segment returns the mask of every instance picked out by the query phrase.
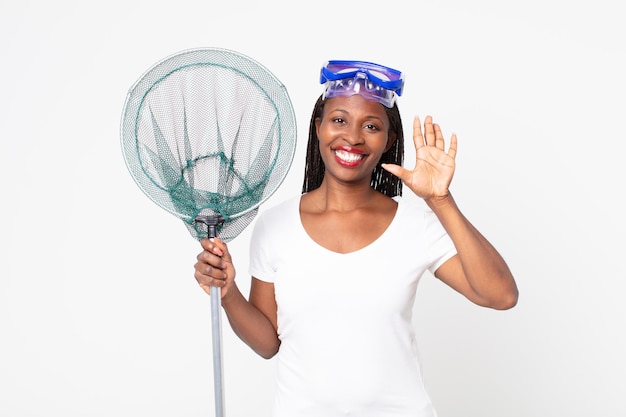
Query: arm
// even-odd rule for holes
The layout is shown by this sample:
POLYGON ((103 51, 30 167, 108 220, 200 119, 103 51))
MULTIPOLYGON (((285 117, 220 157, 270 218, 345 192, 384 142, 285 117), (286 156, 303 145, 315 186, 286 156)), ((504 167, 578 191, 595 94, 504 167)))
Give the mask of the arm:
POLYGON ((253 277, 251 285, 249 301, 245 299, 235 282, 236 274, 227 245, 217 237, 214 241, 207 239, 202 240, 201 244, 204 250, 197 256, 194 276, 205 292, 210 293, 211 286, 221 286, 222 304, 230 324, 235 334, 258 354, 267 359, 271 358, 277 353, 280 342, 277 333, 277 309, 274 294, 274 288, 273 284, 261 281, 253 277))
POLYGON ((461 213, 449 191, 449 187, 454 173, 457 144, 456 135, 452 135, 448 152, 445 152, 445 142, 440 127, 432 122, 432 118, 428 116, 425 120, 424 127, 425 132, 423 136, 419 118, 414 118, 413 135, 416 152, 416 165, 412 171, 396 165, 382 165, 386 170, 399 177, 415 194, 424 199, 436 215, 450 236, 457 250, 457 254, 438 268, 434 275, 476 304, 497 309, 508 309, 516 304, 518 297, 518 290, 511 272, 503 259, 495 249, 461 213))
POLYGON ((458 253, 438 268, 435 272, 435 276, 476 304, 501 310, 512 308, 517 303, 518 291, 514 278, 504 260, 492 245, 485 238, 465 217, 460 211, 450 194, 444 198, 436 201, 428 200, 428 204, 435 213, 450 236, 456 248, 458 253))

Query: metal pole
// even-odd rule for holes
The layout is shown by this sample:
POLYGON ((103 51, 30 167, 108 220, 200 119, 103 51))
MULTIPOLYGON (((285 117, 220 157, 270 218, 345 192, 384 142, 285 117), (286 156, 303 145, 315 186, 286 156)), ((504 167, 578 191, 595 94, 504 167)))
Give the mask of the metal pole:
MULTIPOLYGON (((211 310, 212 343, 213 349, 214 390, 215 406, 215 413, 216 417, 224 417, 224 400, 223 367, 221 314, 221 287, 212 287, 210 292, 211 310)), ((225 220, 222 216, 217 215, 215 216, 198 216, 194 221, 204 223, 208 229, 207 238, 214 239, 217 235, 217 226, 221 225, 225 220)))
POLYGON ((222 332, 221 323, 221 287, 212 287, 210 295, 211 299, 212 336, 213 350, 214 387, 215 407, 216 417, 224 417, 224 401, 223 378, 223 367, 222 340, 221 336, 222 332))

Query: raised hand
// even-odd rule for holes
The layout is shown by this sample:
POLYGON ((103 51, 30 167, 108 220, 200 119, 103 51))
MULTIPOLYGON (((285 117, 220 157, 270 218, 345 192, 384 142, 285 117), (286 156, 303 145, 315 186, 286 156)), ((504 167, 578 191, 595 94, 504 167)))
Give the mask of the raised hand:
POLYGON ((455 158, 457 150, 457 139, 455 133, 451 136, 448 152, 445 151, 445 141, 440 126, 432 122, 432 116, 427 116, 424 123, 424 135, 422 131, 420 119, 416 115, 413 126, 413 138, 416 151, 416 163, 412 171, 393 164, 383 164, 384 169, 399 177, 416 195, 426 200, 446 197, 449 192, 449 188, 455 169, 455 158))

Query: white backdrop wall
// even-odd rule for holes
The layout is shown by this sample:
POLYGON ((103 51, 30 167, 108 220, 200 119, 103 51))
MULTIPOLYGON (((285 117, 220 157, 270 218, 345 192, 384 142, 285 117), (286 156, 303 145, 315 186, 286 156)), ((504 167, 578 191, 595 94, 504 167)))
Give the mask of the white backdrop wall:
MULTIPOLYGON (((432 114, 447 135, 456 132, 459 138, 458 168, 451 188, 465 214, 500 250, 516 276, 520 291, 520 303, 511 311, 499 312, 476 307, 430 276, 425 276, 418 291, 415 317, 426 382, 440 417, 484 417, 625 416, 626 401, 624 233, 624 144, 626 31, 620 2, 554 0, 515 2, 447 0, 404 2, 301 3, 287 0, 247 1, 148 1, 104 2, 4 0, 0 4, 0 176, 2 182, 0 274, 0 417, 213 416, 209 299, 194 282, 193 267, 199 248, 181 222, 152 203, 136 186, 124 164, 119 143, 121 111, 129 87, 155 62, 178 51, 195 47, 221 47, 247 54, 271 69, 287 87, 298 117, 298 150, 288 178, 262 209, 300 192, 309 115, 320 88, 317 82, 319 67, 327 59, 364 59, 399 68, 408 76, 400 106, 410 140, 412 116, 432 114)), ((261 359, 235 337, 225 321, 223 340, 227 416, 267 416, 272 402, 274 362, 261 359)), ((231 243, 244 293, 248 291, 247 251, 249 228, 231 243)), ((407 148, 407 166, 412 166, 412 148, 407 148)))

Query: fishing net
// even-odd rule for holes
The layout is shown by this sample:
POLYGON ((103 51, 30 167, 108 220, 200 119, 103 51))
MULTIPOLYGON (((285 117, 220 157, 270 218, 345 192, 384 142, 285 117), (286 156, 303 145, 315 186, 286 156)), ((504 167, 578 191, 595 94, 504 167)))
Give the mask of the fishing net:
POLYGON ((121 134, 123 151, 128 169, 143 192, 162 208, 183 220, 193 237, 199 240, 207 236, 209 226, 202 219, 221 218, 217 226, 218 237, 228 242, 242 232, 253 219, 260 205, 276 191, 289 170, 295 149, 296 135, 295 115, 285 87, 274 75, 257 62, 241 54, 223 49, 206 48, 184 51, 169 57, 153 66, 131 87, 124 107, 121 134))
MULTIPOLYGON (((257 213, 259 206, 277 190, 290 168, 296 144, 296 125, 294 112, 285 86, 267 69, 252 59, 236 52, 217 48, 186 50, 162 60, 149 69, 130 89, 124 106, 121 127, 122 149, 127 167, 138 186, 153 202, 182 220, 194 239, 219 237, 227 242, 239 235, 251 222, 257 213)), ((216 416, 222 417, 224 404, 221 343, 221 296, 219 286, 210 291, 211 300, 215 402, 216 416)))

